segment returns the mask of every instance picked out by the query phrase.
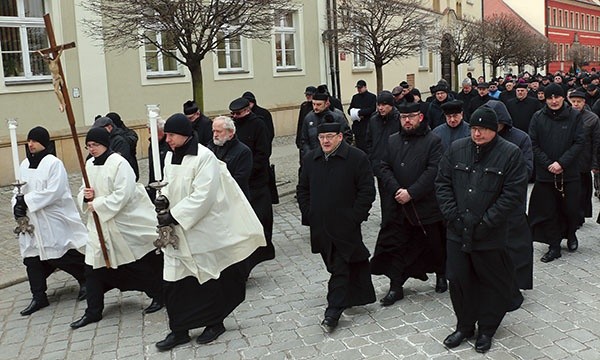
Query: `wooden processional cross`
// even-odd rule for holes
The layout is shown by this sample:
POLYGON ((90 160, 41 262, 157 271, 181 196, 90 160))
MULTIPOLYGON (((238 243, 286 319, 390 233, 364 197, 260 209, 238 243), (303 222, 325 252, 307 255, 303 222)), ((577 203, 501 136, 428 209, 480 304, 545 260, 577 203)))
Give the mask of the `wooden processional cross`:
MULTIPOLYGON (((73 48, 76 46, 74 42, 62 45, 57 45, 49 13, 44 15, 45 28, 48 36, 50 47, 46 49, 39 50, 38 52, 48 64, 52 77, 54 90, 59 100, 59 107, 61 111, 66 111, 66 113, 69 124, 83 179, 86 188, 90 187, 89 181, 85 167, 85 163, 81 149, 77 132, 74 115, 70 100, 69 93, 65 78, 60 61, 60 56, 63 50, 73 48)), ((111 266, 101 226, 98 215, 93 211, 92 214, 98 235, 103 256, 107 269, 111 266)))

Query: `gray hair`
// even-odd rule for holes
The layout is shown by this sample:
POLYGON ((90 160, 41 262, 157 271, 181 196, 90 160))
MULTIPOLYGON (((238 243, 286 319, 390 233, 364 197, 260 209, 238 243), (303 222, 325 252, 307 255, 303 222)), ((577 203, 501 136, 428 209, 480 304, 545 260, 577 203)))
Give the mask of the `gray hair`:
POLYGON ((468 78, 465 78, 462 82, 462 86, 468 85, 472 85, 472 81, 468 78))
POLYGON ((231 117, 225 116, 219 116, 213 119, 213 123, 217 121, 222 121, 224 129, 230 129, 235 135, 236 131, 236 127, 234 122, 231 117))

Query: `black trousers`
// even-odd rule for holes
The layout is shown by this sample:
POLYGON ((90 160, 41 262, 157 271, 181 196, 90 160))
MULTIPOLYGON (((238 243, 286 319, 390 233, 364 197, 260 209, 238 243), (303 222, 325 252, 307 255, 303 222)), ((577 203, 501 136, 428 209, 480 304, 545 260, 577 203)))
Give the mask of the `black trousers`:
POLYGON ((327 253, 321 253, 322 258, 330 275, 327 297, 328 306, 325 312, 325 316, 339 317, 344 309, 349 307, 362 305, 371 303, 375 301, 375 291, 372 282, 370 270, 369 261, 367 260, 349 263, 336 253, 334 245, 327 253))
POLYGON ((30 289, 34 299, 39 300, 46 299, 47 279, 56 269, 60 269, 68 273, 76 279, 80 285, 85 284, 85 256, 74 249, 69 249, 62 257, 55 259, 41 260, 39 256, 33 257, 27 257, 23 259, 23 263, 26 267, 30 289))
POLYGON ((249 201, 263 227, 264 235, 266 239, 267 246, 257 248, 246 260, 246 262, 248 269, 248 274, 258 264, 264 261, 274 259, 275 255, 275 249, 272 241, 273 221, 273 211, 271 197, 271 192, 268 186, 267 185, 257 188, 254 187, 250 188, 250 197, 249 201))
POLYGON ((468 253, 461 251, 461 243, 448 240, 448 268, 447 275, 449 282, 450 295, 455 314, 457 318, 457 330, 464 332, 471 332, 477 323, 479 332, 490 336, 494 335, 506 313, 519 307, 523 299, 517 287, 513 265, 505 249, 499 250, 475 251, 468 253))
POLYGON ((104 294, 114 288, 124 291, 136 290, 145 292, 150 298, 157 299, 162 299, 163 284, 162 275, 162 268, 163 254, 157 254, 153 250, 140 259, 134 262, 122 265, 115 269, 102 268, 94 269, 90 266, 86 265, 87 308, 85 312, 89 317, 96 318, 101 318, 104 307, 104 294))
POLYGON ((568 237, 574 235, 580 223, 580 194, 581 188, 580 181, 572 181, 563 183, 564 193, 564 197, 556 188, 555 183, 536 182, 531 193, 528 214, 534 242, 535 241, 549 244, 550 249, 560 250, 560 244, 563 239, 568 237))
POLYGON ((580 217, 580 221, 582 224, 585 220, 585 218, 592 218, 592 207, 593 185, 592 173, 588 172, 585 173, 580 173, 581 177, 581 202, 579 211, 580 217))

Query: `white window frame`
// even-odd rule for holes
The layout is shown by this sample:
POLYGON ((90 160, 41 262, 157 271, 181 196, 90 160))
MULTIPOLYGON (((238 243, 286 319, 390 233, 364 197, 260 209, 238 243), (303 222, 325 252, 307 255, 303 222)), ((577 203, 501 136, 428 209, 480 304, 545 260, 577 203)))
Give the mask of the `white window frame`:
MULTIPOLYGON (((214 51, 216 60, 215 64, 217 69, 219 73, 234 73, 247 72, 248 68, 247 63, 248 63, 247 50, 247 39, 246 39, 240 35, 238 35, 240 47, 239 52, 240 52, 241 66, 232 66, 231 63, 232 54, 231 43, 231 39, 228 38, 223 40, 224 42, 224 49, 218 49, 214 51), (219 52, 223 52, 225 57, 226 67, 222 68, 219 64, 219 52)), ((229 31, 230 27, 221 30, 226 36, 229 31)))
MULTIPOLYGON (((17 10, 17 16, 0 16, 0 27, 9 27, 18 28, 21 48, 20 52, 22 57, 23 72, 23 76, 14 76, 6 77, 3 70, 1 74, 6 83, 15 83, 47 81, 51 80, 51 76, 48 70, 46 74, 38 75, 33 75, 30 58, 30 51, 27 33, 27 28, 45 28, 43 17, 25 17, 25 11, 24 0, 16 0, 17 10)), ((49 5, 46 1, 40 0, 45 12, 48 11, 49 5)), ((4 68, 2 57, 0 53, 0 65, 4 68)), ((48 47, 49 43, 47 42, 44 48, 48 47)))
MULTIPOLYGON (((181 67, 182 65, 176 60, 176 70, 165 70, 165 59, 166 57, 157 47, 156 52, 156 58, 158 66, 158 70, 148 70, 147 53, 149 52, 146 48, 147 44, 144 44, 143 48, 144 60, 144 68, 147 78, 157 77, 180 76, 182 75, 181 67)), ((155 30, 156 40, 158 44, 162 44, 163 38, 162 34, 159 30, 155 30)), ((173 51, 178 52, 175 48, 173 51)))
POLYGON ((354 47, 355 51, 353 51, 352 56, 352 66, 353 70, 366 70, 370 69, 369 63, 365 57, 366 56, 361 56, 357 51, 365 46, 361 43, 359 38, 355 35, 354 42, 354 47))
MULTIPOLYGON (((279 18, 278 26, 273 26, 272 45, 272 52, 273 70, 274 76, 289 76, 304 75, 305 71, 303 66, 304 62, 304 44, 302 35, 303 33, 303 14, 302 9, 290 9, 289 11, 292 15, 293 27, 283 26, 283 17, 279 18), (281 37, 281 43, 285 45, 285 35, 287 35, 292 33, 294 40, 294 64, 292 65, 285 62, 280 66, 277 65, 277 51, 276 47, 277 37, 281 37)), ((283 57, 285 60, 286 51, 284 46, 281 51, 283 57)))

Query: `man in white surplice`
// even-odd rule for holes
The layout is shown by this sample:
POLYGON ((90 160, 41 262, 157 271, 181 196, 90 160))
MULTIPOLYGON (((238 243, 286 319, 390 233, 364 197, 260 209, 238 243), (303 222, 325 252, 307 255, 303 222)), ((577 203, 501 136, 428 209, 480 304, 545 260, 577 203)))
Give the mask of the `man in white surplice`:
POLYGON ((34 227, 32 234, 26 232, 19 234, 20 251, 27 270, 28 279, 33 297, 31 302, 20 314, 29 315, 50 304, 46 295, 47 286, 46 279, 58 268, 72 275, 81 284, 77 300, 83 300, 86 296, 83 249, 87 241, 87 233, 75 206, 69 186, 67 173, 61 160, 52 154, 52 146, 49 133, 45 128, 37 126, 30 130, 27 139, 28 152, 27 157, 20 165, 21 180, 27 183, 22 189, 23 194, 13 197, 13 210, 15 217, 28 216, 30 224, 34 227))
POLYGON ((246 260, 258 247, 266 245, 261 224, 243 193, 227 169, 225 163, 219 161, 211 151, 199 144, 188 120, 183 114, 174 114, 167 120, 164 128, 171 151, 166 154, 163 179, 169 184, 161 191, 170 203, 169 212, 158 215, 159 226, 172 225, 179 240, 178 249, 168 244, 164 249, 165 302, 171 331, 165 339, 155 344, 160 351, 169 350, 176 346, 190 341, 189 330, 205 326, 204 332, 196 339, 198 343, 205 344, 213 341, 225 331, 223 320, 245 299, 245 283, 248 271, 246 260))
POLYGON ((134 171, 125 158, 109 149, 109 134, 103 127, 90 129, 86 136, 86 147, 92 156, 86 163, 86 169, 89 179, 89 188, 82 186, 78 195, 77 203, 87 218, 87 226, 89 233, 89 239, 86 249, 87 308, 84 315, 69 326, 75 329, 100 320, 104 306, 104 293, 114 288, 124 291, 131 290, 143 291, 153 299, 152 304, 144 310, 144 314, 154 312, 162 309, 162 257, 155 253, 153 242, 156 238, 156 221, 154 208, 142 184, 136 183, 134 171), (98 216, 111 267, 107 268, 102 252, 97 230, 93 220, 92 211, 98 216))

